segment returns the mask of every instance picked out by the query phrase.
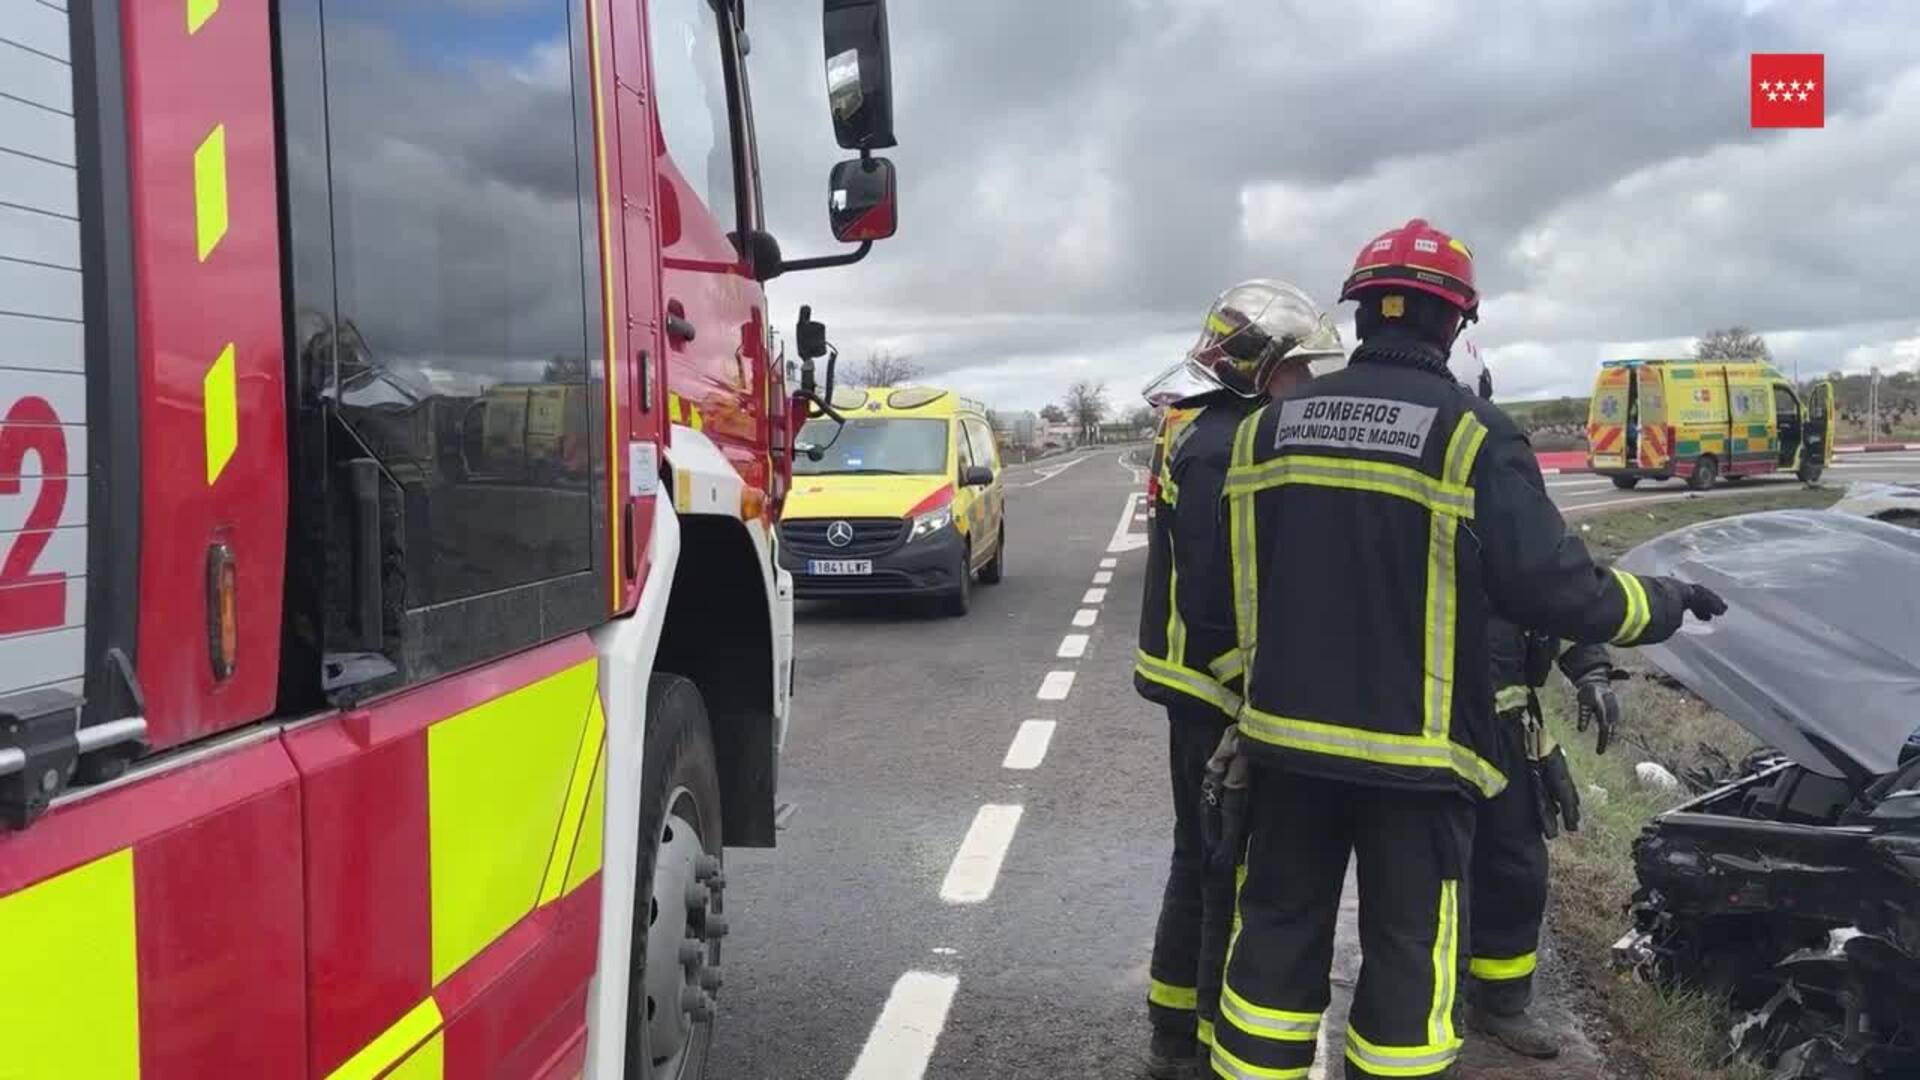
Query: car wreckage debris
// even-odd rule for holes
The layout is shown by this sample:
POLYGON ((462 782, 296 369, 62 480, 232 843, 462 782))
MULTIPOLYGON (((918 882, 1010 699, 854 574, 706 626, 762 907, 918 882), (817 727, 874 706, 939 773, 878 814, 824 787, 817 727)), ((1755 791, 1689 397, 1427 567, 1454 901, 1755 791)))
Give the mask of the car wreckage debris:
POLYGON ((1648 659, 1773 748, 1747 756, 1737 771, 1712 767, 1684 777, 1691 785, 1718 784, 1648 823, 1632 849, 1639 884, 1629 909, 1633 926, 1614 946, 1614 963, 1648 980, 1725 996, 1733 1013, 1727 1056, 1769 1067, 1775 1080, 1885 1080, 1920 1077, 1920 734, 1920 532, 1854 515, 1812 511, 1776 511, 1725 519, 1677 531, 1643 545, 1622 559, 1623 567, 1700 582, 1728 598, 1730 616, 1644 652, 1648 659))

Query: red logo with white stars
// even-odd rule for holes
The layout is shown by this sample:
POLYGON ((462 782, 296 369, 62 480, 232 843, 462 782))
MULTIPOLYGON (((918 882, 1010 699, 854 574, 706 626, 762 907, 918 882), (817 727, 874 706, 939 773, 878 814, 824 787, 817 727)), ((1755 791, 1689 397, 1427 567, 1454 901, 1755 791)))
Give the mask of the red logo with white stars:
POLYGON ((1750 75, 1751 105, 1751 126, 1757 128, 1824 127, 1824 96, 1826 85, 1824 70, 1824 54, 1756 54, 1751 54, 1750 75))

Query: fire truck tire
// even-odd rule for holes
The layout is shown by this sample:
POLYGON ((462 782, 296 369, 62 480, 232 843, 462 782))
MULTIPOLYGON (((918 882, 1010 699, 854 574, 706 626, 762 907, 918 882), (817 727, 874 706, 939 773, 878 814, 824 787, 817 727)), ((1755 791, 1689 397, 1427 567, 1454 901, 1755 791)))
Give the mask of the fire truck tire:
POLYGON ((1612 485, 1621 490, 1632 490, 1637 486, 1640 480, 1639 476, 1627 476, 1618 475, 1611 477, 1612 485))
POLYGON ((659 674, 650 679, 642 776, 641 831, 629 997, 626 1076, 631 1080, 696 1080, 703 1074, 713 1031, 715 994, 719 989, 720 938, 726 933, 722 899, 724 885, 720 788, 708 714, 698 687, 677 675, 659 674))
POLYGON ((973 576, 970 549, 963 547, 959 557, 955 574, 957 583, 953 591, 948 593, 943 600, 943 609, 947 615, 954 617, 963 617, 970 611, 973 576))
POLYGON ((993 559, 980 572, 979 579, 982 584, 991 585, 1000 583, 1004 576, 1004 551, 1006 539, 1003 524, 998 533, 993 559))

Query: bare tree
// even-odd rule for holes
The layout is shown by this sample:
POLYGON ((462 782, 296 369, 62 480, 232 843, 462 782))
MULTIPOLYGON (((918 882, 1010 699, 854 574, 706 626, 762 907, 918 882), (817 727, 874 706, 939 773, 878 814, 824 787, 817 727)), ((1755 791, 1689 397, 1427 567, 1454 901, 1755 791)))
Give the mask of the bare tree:
POLYGON ((1695 358, 1705 360, 1750 360, 1771 361, 1770 351, 1763 337, 1744 326, 1734 326, 1726 328, 1710 330, 1701 336, 1694 349, 1695 358))
POLYGON ((868 387, 891 387, 911 380, 919 375, 919 367, 910 355, 895 354, 889 351, 879 349, 870 352, 853 373, 853 382, 857 385, 868 387))
POLYGON ((1070 418, 1066 409, 1055 403, 1049 403, 1040 410, 1040 418, 1046 422, 1056 424, 1068 422, 1070 418))
POLYGON ((1080 379, 1068 388, 1063 403, 1065 411, 1080 430, 1083 437, 1091 440, 1095 436, 1108 411, 1105 384, 1080 379))
POLYGON ((1149 429, 1153 426, 1155 417, 1153 408, 1145 404, 1140 404, 1131 409, 1127 415, 1127 424, 1136 431, 1143 431, 1149 429))

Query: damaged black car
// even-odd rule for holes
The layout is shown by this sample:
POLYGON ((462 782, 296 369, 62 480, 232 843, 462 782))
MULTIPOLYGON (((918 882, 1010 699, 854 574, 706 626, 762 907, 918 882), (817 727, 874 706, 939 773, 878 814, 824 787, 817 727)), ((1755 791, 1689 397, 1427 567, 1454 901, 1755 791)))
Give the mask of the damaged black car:
POLYGON ((1707 522, 1649 541, 1622 559, 1624 568, 1704 583, 1728 599, 1730 614, 1643 651, 1648 659, 1771 748, 1752 755, 1729 781, 1650 821, 1633 847, 1639 887, 1631 904, 1632 929, 1614 945, 1615 962, 1657 982, 1726 995, 1734 1012, 1729 1054, 1773 1069, 1775 1079, 1870 1080, 1920 1076, 1920 717, 1920 532, 1869 518, 1822 511, 1775 511, 1707 522))

